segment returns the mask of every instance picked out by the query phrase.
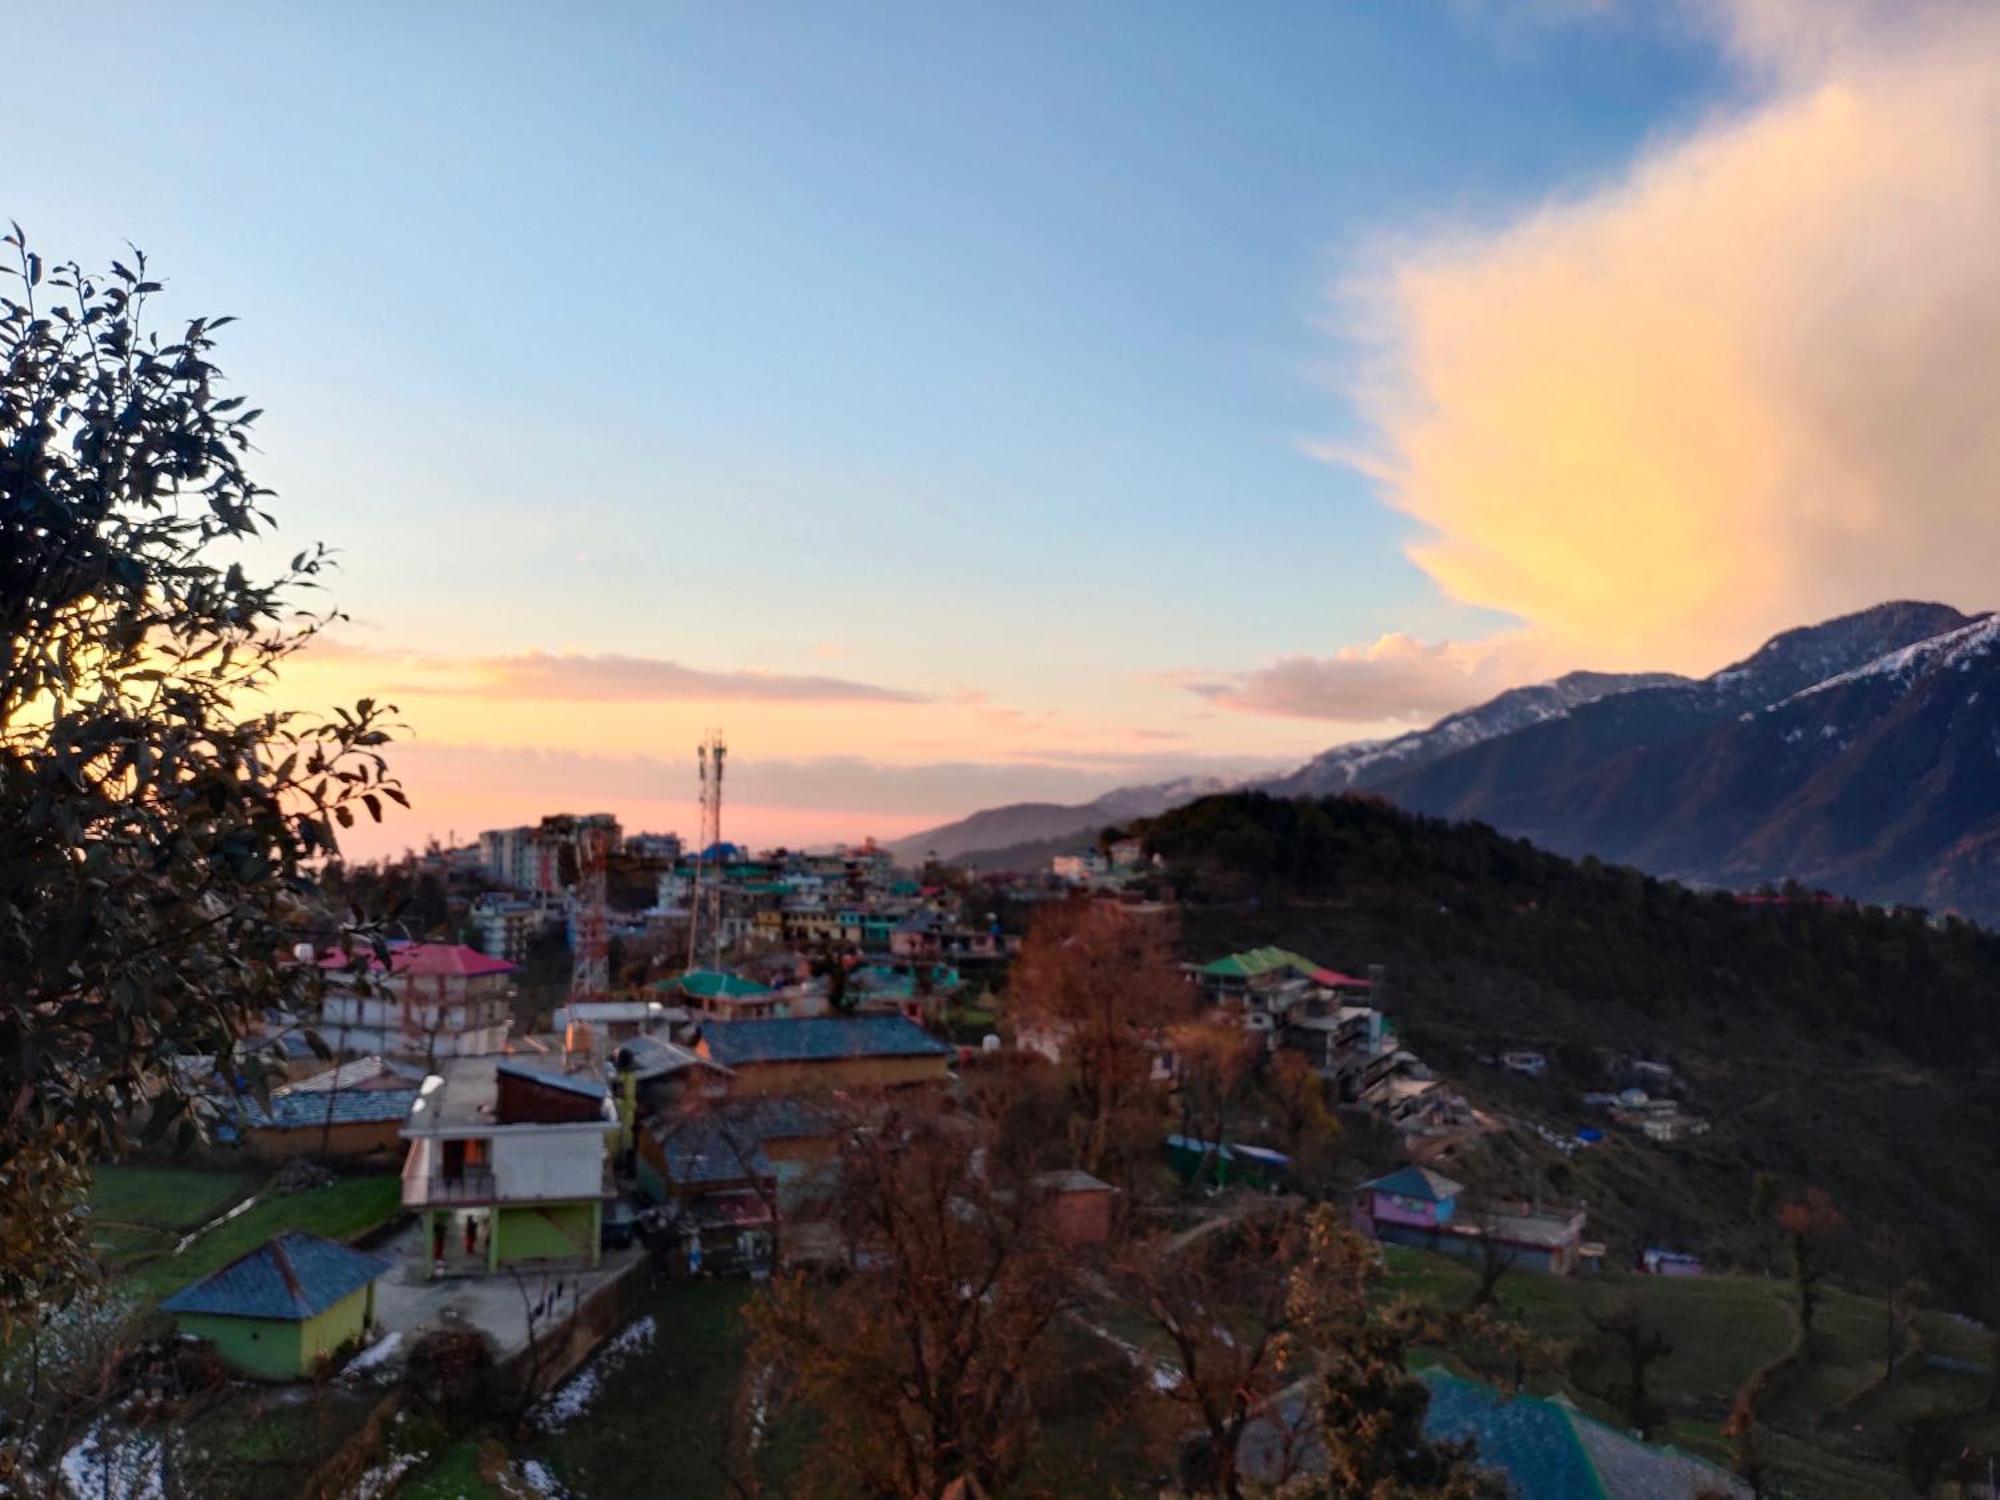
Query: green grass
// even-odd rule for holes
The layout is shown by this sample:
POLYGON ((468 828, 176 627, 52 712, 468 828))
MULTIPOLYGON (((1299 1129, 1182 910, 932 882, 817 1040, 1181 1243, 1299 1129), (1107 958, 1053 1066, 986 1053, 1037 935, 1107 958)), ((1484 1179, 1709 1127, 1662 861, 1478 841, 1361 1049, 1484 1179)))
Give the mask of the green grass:
POLYGON ((138 1225, 183 1232, 210 1220, 256 1188, 264 1175, 260 1172, 213 1171, 196 1168, 123 1165, 105 1165, 95 1169, 87 1199, 94 1221, 115 1225, 138 1225))
POLYGON ((405 1481, 396 1491, 398 1500, 497 1500, 498 1492, 482 1478, 479 1470, 480 1446, 475 1440, 467 1439, 455 1444, 430 1464, 405 1481))
POLYGON ((180 1255, 164 1255, 132 1267, 121 1279, 121 1284, 144 1298, 162 1298, 234 1260, 283 1230, 296 1229, 342 1241, 386 1221, 400 1209, 400 1180, 394 1175, 347 1177, 303 1194, 262 1196, 252 1207, 202 1236, 180 1255))
POLYGON ((754 1290, 747 1282, 666 1282, 649 1294, 642 1311, 655 1317, 659 1333, 650 1347, 631 1356, 603 1386, 593 1407, 560 1432, 537 1435, 518 1451, 547 1463, 567 1487, 584 1495, 671 1495, 691 1500, 728 1495, 719 1460, 729 1412, 744 1360, 748 1334, 739 1312, 754 1290))

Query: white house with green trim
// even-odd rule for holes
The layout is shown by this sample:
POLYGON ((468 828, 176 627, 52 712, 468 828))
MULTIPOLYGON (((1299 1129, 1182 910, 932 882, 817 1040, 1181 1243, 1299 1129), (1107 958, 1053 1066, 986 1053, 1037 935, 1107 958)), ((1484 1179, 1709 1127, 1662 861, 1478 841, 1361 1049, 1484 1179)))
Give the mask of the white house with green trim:
POLYGON ((610 1157, 620 1122, 607 1086, 593 1070, 563 1072, 558 1062, 500 1056, 451 1059, 440 1073, 426 1079, 402 1134, 410 1143, 402 1178, 402 1203, 423 1225, 423 1249, 432 1275, 489 1274, 511 1267, 597 1266, 604 1204, 616 1196, 610 1157))

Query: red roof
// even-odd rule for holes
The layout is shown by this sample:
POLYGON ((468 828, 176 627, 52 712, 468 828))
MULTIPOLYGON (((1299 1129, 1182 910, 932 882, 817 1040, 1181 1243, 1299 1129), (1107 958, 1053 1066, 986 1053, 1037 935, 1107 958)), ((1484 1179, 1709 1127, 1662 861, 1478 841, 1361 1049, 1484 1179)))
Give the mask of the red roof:
MULTIPOLYGON (((463 944, 431 943, 414 943, 391 949, 389 969, 395 975, 476 977, 511 972, 517 967, 509 962, 488 956, 463 944)), ((334 952, 321 960, 323 967, 338 969, 348 967, 348 957, 334 952)), ((382 968, 379 959, 370 954, 367 965, 373 972, 382 968)))
POLYGON ((1367 989, 1372 987, 1370 980, 1353 976, 1342 972, 1325 968, 1317 968, 1311 972, 1310 977, 1317 983, 1328 988, 1367 989))

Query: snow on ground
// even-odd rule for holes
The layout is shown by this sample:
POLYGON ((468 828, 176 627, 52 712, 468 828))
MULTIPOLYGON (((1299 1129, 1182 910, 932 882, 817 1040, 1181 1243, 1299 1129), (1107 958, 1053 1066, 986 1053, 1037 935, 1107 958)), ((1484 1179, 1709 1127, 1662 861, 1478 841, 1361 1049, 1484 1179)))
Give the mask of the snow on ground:
POLYGON ((342 1373, 347 1377, 355 1377, 379 1370, 385 1363, 397 1355, 401 1347, 403 1336, 400 1330, 389 1332, 354 1356, 345 1367, 342 1373))
POLYGON ((657 1334, 656 1320, 649 1314, 628 1325, 606 1343, 574 1374, 541 1403, 534 1415, 535 1424, 546 1432, 560 1431, 586 1412, 597 1398, 605 1378, 630 1356, 652 1346, 657 1334))
POLYGON ((59 1466, 66 1492, 77 1500, 164 1500, 163 1448, 159 1437, 141 1432, 107 1430, 107 1419, 99 1418, 76 1445, 65 1453, 59 1466))
POLYGON ((548 1467, 537 1459, 528 1458, 520 1461, 518 1467, 521 1478, 534 1494, 545 1500, 567 1500, 568 1492, 548 1467))
POLYGON ((380 1500, 393 1494, 402 1478, 422 1461, 423 1454, 395 1454, 381 1464, 365 1472, 356 1483, 348 1500, 380 1500))

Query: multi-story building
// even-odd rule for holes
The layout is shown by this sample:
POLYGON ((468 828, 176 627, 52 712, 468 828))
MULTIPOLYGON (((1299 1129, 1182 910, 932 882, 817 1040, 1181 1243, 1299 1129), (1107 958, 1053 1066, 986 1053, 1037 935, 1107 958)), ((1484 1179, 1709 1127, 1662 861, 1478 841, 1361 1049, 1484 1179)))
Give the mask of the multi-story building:
POLYGON ((489 956, 515 963, 523 961, 532 942, 561 918, 540 900, 517 896, 489 893, 476 899, 470 908, 470 922, 478 930, 480 950, 489 956))
POLYGON ((318 1027, 323 1039, 339 1052, 388 1054, 432 1059, 483 1055, 503 1051, 511 1025, 513 964, 459 944, 415 943, 392 947, 386 965, 373 955, 332 954, 319 961, 329 980, 318 1027))
POLYGON ((488 1273, 521 1266, 596 1266, 600 1261, 603 1205, 617 1195, 610 1155, 621 1123, 605 1083, 592 1072, 559 1072, 508 1057, 455 1058, 425 1082, 402 1134, 410 1143, 402 1174, 402 1207, 421 1218, 431 1275, 488 1273))
POLYGON ((479 835, 480 866, 489 880, 507 890, 528 890, 534 887, 536 829, 530 826, 487 830, 479 835))

